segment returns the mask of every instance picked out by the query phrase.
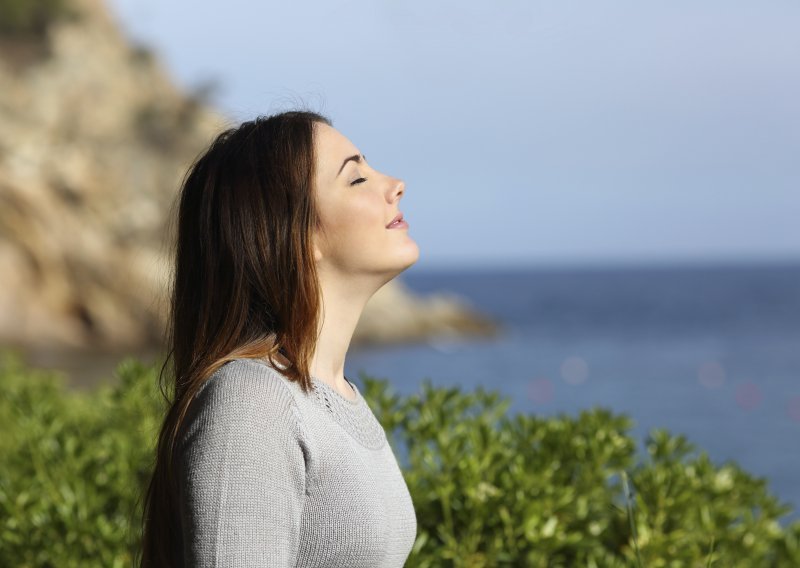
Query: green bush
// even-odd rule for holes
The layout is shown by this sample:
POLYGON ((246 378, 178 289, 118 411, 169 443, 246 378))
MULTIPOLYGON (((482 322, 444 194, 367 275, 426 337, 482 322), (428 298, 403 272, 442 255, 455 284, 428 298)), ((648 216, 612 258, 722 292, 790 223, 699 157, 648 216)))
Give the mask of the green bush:
MULTIPOLYGON (((637 463, 630 419, 599 408, 573 417, 507 416, 508 401, 482 389, 467 394, 425 383, 420 394, 404 398, 393 393, 387 382, 362 375, 363 392, 398 453, 401 442, 409 448, 404 474, 415 504, 418 522, 417 542, 406 566, 589 566, 637 566, 633 527, 643 566, 793 566, 800 565, 800 522, 782 530, 776 520, 789 510, 766 492, 764 482, 741 471, 735 464, 713 465, 705 454, 692 455, 693 447, 684 439, 656 429, 647 440, 647 460, 637 463), (630 516, 622 486, 624 473, 637 490, 630 516)), ((68 391, 60 374, 29 369, 11 352, 0 357, 0 514, 0 566, 130 567, 139 542, 140 499, 152 464, 155 437, 165 405, 157 386, 157 366, 147 366, 126 358, 117 368, 117 384, 85 393, 68 391)))
POLYGON ((139 535, 130 529, 136 526, 140 496, 153 458, 154 441, 164 405, 156 385, 156 372, 129 358, 118 365, 119 384, 113 388, 104 387, 88 394, 71 392, 65 389, 62 375, 28 369, 13 354, 4 354, 0 360, 0 426, 0 527, 0 566, 27 567, 128 567, 132 565, 134 549, 139 546, 139 535))
POLYGON ((43 36, 50 24, 56 21, 71 15, 68 4, 68 0, 0 0, 0 33, 11 35, 34 36, 43 36))
POLYGON ((470 394, 462 394, 458 388, 433 388, 429 380, 423 383, 422 394, 403 399, 387 390, 385 384, 363 376, 365 394, 397 451, 402 443, 409 451, 405 476, 417 510, 418 536, 408 565, 423 567, 441 566, 610 567, 624 566, 669 567, 708 567, 800 566, 800 521, 783 530, 777 520, 792 510, 767 493, 764 480, 750 476, 733 463, 714 466, 704 451, 694 456, 695 448, 682 436, 673 436, 661 429, 652 430, 646 441, 646 459, 637 461, 634 440, 628 435, 632 420, 601 408, 581 412, 577 418, 561 415, 551 418, 505 413, 511 402, 481 388, 470 394), (638 491, 632 500, 627 499, 622 482, 629 480, 638 491))

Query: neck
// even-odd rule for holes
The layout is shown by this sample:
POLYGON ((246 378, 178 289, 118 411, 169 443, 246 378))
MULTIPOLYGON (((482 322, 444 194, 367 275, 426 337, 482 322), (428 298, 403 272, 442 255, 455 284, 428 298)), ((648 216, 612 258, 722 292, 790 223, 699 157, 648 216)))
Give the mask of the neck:
POLYGON ((310 370, 312 375, 335 387, 345 390, 349 390, 344 378, 345 357, 350 345, 354 332, 365 306, 369 300, 390 278, 377 278, 373 275, 354 279, 351 275, 345 279, 320 269, 319 274, 322 297, 320 316, 320 329, 315 352, 311 362, 310 370))

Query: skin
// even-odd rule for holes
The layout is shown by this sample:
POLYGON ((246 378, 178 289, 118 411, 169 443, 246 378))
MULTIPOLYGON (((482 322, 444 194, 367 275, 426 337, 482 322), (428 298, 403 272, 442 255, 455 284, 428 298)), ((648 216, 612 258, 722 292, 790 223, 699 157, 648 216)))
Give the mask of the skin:
POLYGON ((406 228, 387 229, 386 225, 400 212, 400 200, 405 193, 404 181, 375 170, 362 158, 360 162, 349 160, 339 174, 345 158, 362 154, 356 146, 336 129, 318 122, 315 127, 316 170, 315 175, 315 196, 321 223, 313 238, 323 300, 320 335, 311 366, 311 374, 333 387, 346 398, 354 399, 355 395, 344 378, 345 357, 358 321, 367 302, 382 286, 415 263, 419 257, 419 249, 406 228))

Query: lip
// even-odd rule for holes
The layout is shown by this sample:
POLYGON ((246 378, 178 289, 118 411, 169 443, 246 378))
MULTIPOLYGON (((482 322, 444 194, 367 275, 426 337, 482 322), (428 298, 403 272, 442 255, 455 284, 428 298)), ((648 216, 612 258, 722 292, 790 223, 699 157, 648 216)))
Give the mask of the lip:
POLYGON ((407 224, 403 219, 403 215, 401 211, 386 227, 387 229, 391 228, 395 228, 403 226, 407 226, 407 224), (392 225, 395 223, 398 223, 393 227, 392 225))

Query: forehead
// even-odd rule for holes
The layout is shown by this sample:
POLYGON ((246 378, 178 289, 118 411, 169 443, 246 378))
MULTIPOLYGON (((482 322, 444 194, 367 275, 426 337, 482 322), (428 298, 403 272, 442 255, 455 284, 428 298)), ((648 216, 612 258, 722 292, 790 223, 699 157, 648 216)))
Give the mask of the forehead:
POLYGON ((314 124, 314 140, 318 174, 323 176, 332 178, 335 177, 344 159, 355 154, 360 153, 356 146, 346 137, 336 129, 326 124, 318 122, 314 124))

